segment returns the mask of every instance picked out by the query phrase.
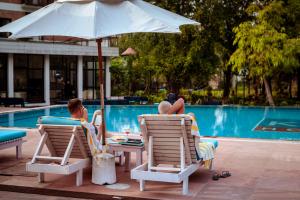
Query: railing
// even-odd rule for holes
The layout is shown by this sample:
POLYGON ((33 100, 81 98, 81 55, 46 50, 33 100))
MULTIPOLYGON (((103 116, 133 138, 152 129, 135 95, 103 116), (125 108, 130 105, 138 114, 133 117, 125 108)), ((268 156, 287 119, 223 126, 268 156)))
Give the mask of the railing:
POLYGON ((116 36, 114 37, 109 37, 109 42, 108 46, 111 47, 118 47, 118 37, 116 36))
POLYGON ((54 0, 23 0, 23 1, 22 3, 26 5, 39 6, 43 7, 44 6, 45 6, 54 2, 54 0))

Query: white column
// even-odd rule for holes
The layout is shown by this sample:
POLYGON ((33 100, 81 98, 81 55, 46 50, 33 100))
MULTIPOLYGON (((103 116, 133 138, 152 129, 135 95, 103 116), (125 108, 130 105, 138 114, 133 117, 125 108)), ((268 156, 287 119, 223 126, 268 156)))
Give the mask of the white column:
POLYGON ((111 59, 110 57, 106 57, 106 62, 105 62, 106 64, 105 69, 106 77, 105 75, 106 79, 106 84, 105 91, 106 91, 105 93, 107 98, 111 97, 111 75, 110 71, 111 59))
POLYGON ((13 54, 8 54, 8 72, 7 70, 8 74, 7 73, 8 80, 8 97, 14 97, 14 65, 13 54))
POLYGON ((44 58, 44 100, 46 105, 50 105, 50 57, 49 55, 45 55, 44 58))
POLYGON ((78 97, 79 99, 83 99, 83 58, 82 56, 78 56, 77 71, 77 91, 78 97))

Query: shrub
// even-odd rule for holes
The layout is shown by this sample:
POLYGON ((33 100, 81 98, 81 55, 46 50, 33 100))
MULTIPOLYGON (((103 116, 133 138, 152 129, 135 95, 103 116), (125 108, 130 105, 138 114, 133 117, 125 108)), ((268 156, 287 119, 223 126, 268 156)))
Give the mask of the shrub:
POLYGON ((249 105, 251 106, 255 106, 257 104, 253 101, 250 101, 249 105))
POLYGON ((185 102, 191 102, 192 100, 192 96, 191 98, 192 92, 190 89, 180 89, 179 96, 183 96, 185 100, 185 102))
POLYGON ((147 96, 148 98, 148 102, 151 103, 159 103, 164 100, 164 98, 159 96, 153 95, 149 95, 147 96))
POLYGON ((192 91, 191 98, 191 103, 194 104, 202 104, 202 103, 203 99, 202 101, 203 96, 202 94, 203 92, 198 90, 196 91, 192 91))
POLYGON ((281 101, 280 104, 280 106, 288 106, 288 102, 286 101, 281 101))
POLYGON ((145 96, 145 92, 142 90, 138 90, 135 92, 135 96, 141 96, 139 97, 144 96, 145 96))
POLYGON ((158 96, 164 99, 167 97, 168 91, 165 89, 160 89, 158 92, 158 96))

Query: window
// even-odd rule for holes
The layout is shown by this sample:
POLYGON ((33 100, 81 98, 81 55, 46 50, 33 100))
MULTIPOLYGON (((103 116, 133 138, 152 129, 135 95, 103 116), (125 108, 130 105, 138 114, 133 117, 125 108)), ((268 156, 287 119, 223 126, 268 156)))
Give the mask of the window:
POLYGON ((44 55, 34 55, 18 54, 14 54, 14 84, 15 96, 23 98, 27 101, 31 103, 44 102, 44 55))
MULTIPOLYGON (((99 80, 99 72, 98 61, 98 57, 83 57, 83 99, 99 99, 100 95, 99 96, 100 91, 99 80)), ((105 84, 105 73, 104 68, 105 64, 105 60, 103 57, 104 62, 101 64, 103 64, 104 84, 105 84)), ((105 89, 105 85, 104 86, 105 89)))
POLYGON ((55 1, 53 0, 23 0, 23 3, 27 5, 40 6, 42 7, 52 3, 55 1))
MULTIPOLYGON (((1 27, 11 22, 11 19, 7 18, 0 18, 0 27, 1 27)), ((0 38, 8 38, 8 37, 10 33, 7 33, 3 32, 5 33, 0 33, 0 38)))
POLYGON ((77 97, 77 57, 75 56, 63 56, 57 55, 59 56, 50 56, 50 96, 52 101, 61 100, 69 100, 69 99, 77 97))

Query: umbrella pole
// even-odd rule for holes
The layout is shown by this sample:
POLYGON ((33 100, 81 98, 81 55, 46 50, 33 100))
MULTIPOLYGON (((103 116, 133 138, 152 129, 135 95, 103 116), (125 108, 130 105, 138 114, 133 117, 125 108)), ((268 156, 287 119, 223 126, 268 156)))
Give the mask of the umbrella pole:
POLYGON ((101 125, 102 131, 102 144, 104 147, 105 143, 106 129, 105 123, 104 110, 104 97, 103 76, 102 56, 102 52, 101 45, 102 40, 101 38, 96 40, 98 48, 98 56, 99 74, 99 79, 100 89, 101 107, 101 115, 102 121, 101 125))

